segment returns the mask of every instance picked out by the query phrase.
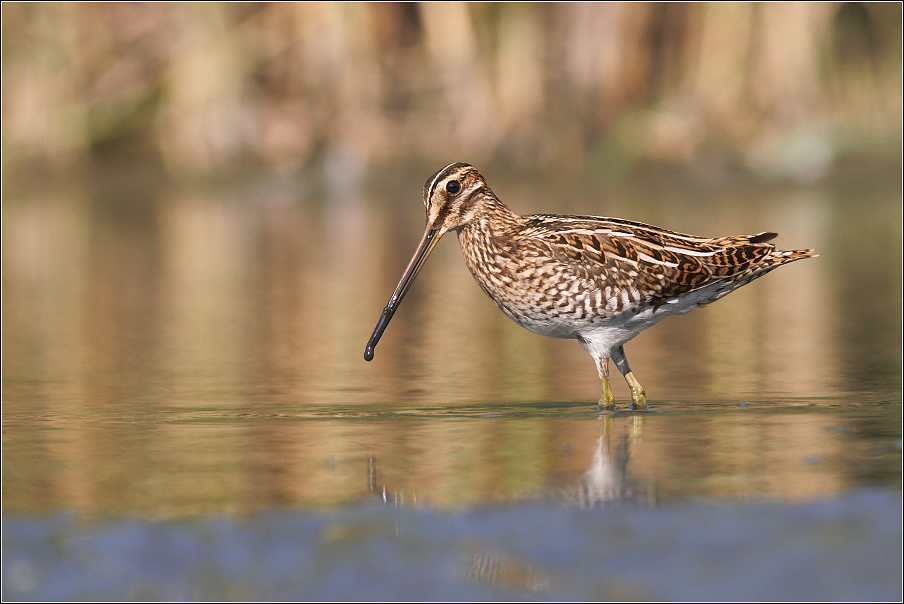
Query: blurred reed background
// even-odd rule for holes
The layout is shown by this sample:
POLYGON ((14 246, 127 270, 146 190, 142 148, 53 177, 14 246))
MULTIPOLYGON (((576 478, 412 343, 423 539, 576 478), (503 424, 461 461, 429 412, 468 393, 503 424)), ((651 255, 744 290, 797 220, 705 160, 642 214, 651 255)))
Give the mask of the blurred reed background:
POLYGON ((187 176, 257 165, 294 170, 324 159, 349 178, 369 167, 416 159, 432 166, 463 158, 478 165, 494 160, 516 168, 580 174, 583 168, 621 172, 643 158, 686 164, 713 156, 763 173, 809 181, 822 177, 836 157, 878 149, 898 153, 901 129, 901 4, 893 3, 646 4, 334 3, 308 4, 3 4, 3 164, 5 171, 27 165, 58 169, 101 157, 159 159, 172 175, 187 176))

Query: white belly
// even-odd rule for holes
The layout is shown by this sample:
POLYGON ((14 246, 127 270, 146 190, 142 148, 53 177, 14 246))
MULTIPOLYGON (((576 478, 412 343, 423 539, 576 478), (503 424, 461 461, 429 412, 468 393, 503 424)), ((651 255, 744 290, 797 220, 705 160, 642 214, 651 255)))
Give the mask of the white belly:
POLYGON ((667 317, 687 313, 695 308, 717 300, 737 287, 732 282, 719 282, 665 303, 656 308, 647 307, 637 312, 628 312, 597 322, 577 331, 572 337, 580 337, 582 345, 594 356, 609 357, 612 350, 622 345, 635 337, 641 332, 667 317))

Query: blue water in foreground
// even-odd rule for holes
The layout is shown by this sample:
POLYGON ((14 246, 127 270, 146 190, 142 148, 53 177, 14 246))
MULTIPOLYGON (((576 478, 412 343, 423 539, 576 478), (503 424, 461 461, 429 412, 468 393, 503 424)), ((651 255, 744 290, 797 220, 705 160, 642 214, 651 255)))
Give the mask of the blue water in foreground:
POLYGON ((451 512, 386 505, 381 500, 331 512, 272 512, 243 518, 213 517, 184 521, 113 521, 84 525, 70 515, 35 518, 6 517, 3 522, 3 600, 244 600, 508 600, 880 600, 902 600, 902 501, 899 493, 861 490, 830 500, 802 504, 685 502, 657 508, 625 503, 581 510, 545 500, 451 512))

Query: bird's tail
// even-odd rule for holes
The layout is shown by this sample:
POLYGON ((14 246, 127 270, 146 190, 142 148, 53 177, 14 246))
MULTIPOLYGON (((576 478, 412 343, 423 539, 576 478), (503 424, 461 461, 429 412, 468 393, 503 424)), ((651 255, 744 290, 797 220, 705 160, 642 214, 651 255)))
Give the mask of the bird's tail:
POLYGON ((782 250, 774 249, 770 254, 754 265, 753 269, 742 281, 743 285, 766 274, 779 267, 798 260, 810 258, 818 257, 814 249, 792 250, 782 250))
POLYGON ((789 250, 785 251, 779 250, 774 250, 771 255, 774 264, 783 264, 802 259, 818 257, 819 255, 815 253, 815 249, 804 249, 802 250, 789 250))

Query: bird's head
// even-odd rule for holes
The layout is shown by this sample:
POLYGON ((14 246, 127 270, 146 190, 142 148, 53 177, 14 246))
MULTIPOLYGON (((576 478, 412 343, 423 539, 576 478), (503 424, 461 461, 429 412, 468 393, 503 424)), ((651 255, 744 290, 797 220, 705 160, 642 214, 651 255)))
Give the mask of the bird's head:
POLYGON ((450 230, 460 229, 473 219, 475 215, 492 193, 483 177, 473 166, 460 162, 449 165, 436 172, 426 181, 423 191, 423 199, 426 210, 426 230, 435 230, 438 238, 450 230))
POLYGON ((374 348, 385 330, 402 299, 407 292, 424 263, 442 236, 449 231, 461 229, 471 221, 487 201, 493 198, 493 194, 478 171, 469 164, 458 162, 446 166, 431 176, 424 185, 423 196, 426 212, 426 223, 424 233, 415 253, 385 308, 366 347, 365 360, 372 360, 374 353, 374 348))

